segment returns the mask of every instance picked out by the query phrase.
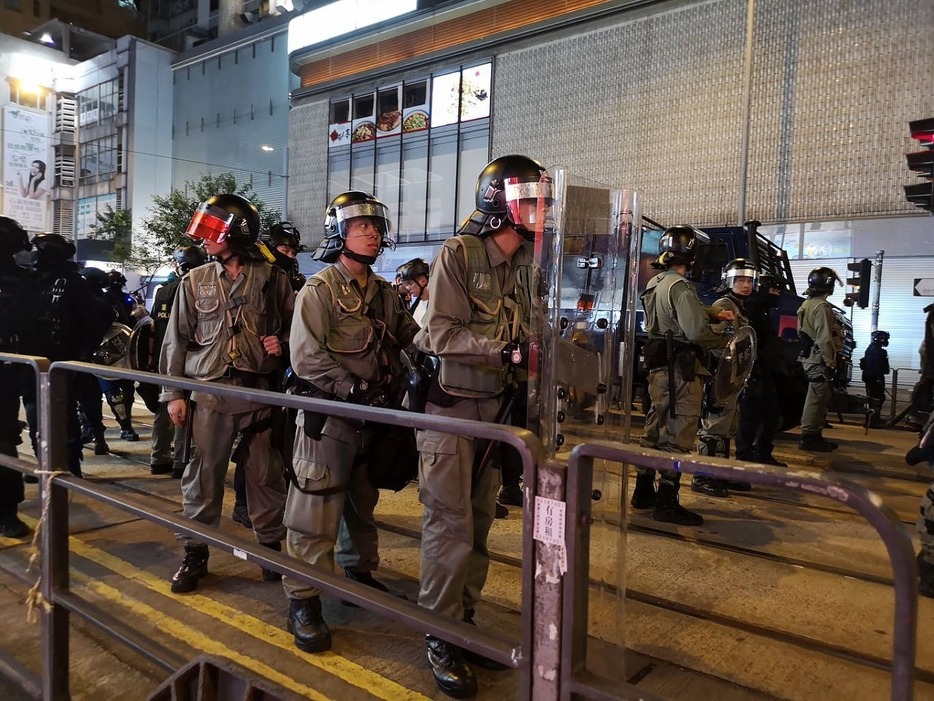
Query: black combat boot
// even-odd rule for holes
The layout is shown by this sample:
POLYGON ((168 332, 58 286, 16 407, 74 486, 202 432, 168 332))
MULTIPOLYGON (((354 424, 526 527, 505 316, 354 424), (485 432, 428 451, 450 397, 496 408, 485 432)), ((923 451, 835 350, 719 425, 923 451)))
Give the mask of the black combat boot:
POLYGON ((762 464, 780 467, 787 467, 788 464, 774 457, 774 456, 771 452, 760 457, 755 461, 762 464))
POLYGON ((678 500, 679 485, 674 484, 664 479, 659 482, 656 503, 652 515, 653 520, 688 526, 700 526, 703 522, 703 517, 682 507, 678 500))
MULTIPOLYGON (((278 571, 266 568, 262 568, 262 577, 263 581, 272 582, 276 582, 281 581, 282 575, 278 571)), ((259 544, 276 552, 281 552, 282 549, 281 542, 264 543, 259 544)))
POLYGON ((150 465, 150 474, 155 475, 162 475, 171 473, 172 469, 172 463, 157 463, 150 465))
POLYGON ((13 515, 6 517, 0 525, 0 534, 5 538, 19 539, 24 538, 32 534, 32 530, 22 521, 18 517, 16 513, 11 514, 13 515))
POLYGON ((180 479, 183 477, 186 466, 186 464, 184 463, 175 462, 172 469, 171 476, 174 479, 180 479))
MULTIPOLYGON (((345 570, 345 576, 352 580, 366 585, 380 591, 385 592, 407 601, 407 598, 404 593, 389 588, 385 584, 373 577, 372 572, 357 572, 349 570, 345 570)), ((342 600, 341 603, 345 606, 356 608, 360 606, 351 602, 342 600)))
POLYGON ((917 563, 920 577, 919 592, 921 595, 934 598, 934 565, 928 563, 924 558, 922 552, 917 555, 917 563))
POLYGON ((831 452, 839 447, 837 443, 824 439, 821 432, 811 434, 802 434, 798 447, 802 450, 817 452, 831 452))
POLYGON ((247 504, 244 502, 235 502, 231 518, 234 521, 249 529, 253 528, 252 522, 249 516, 247 504))
POLYGON ((508 485, 504 484, 500 489, 497 500, 500 504, 521 507, 523 506, 523 495, 522 490, 518 483, 508 485))
POLYGON ((650 472, 636 475, 635 487, 629 504, 635 509, 641 510, 654 508, 656 501, 655 476, 654 469, 650 472))
POLYGON ((94 451, 95 455, 105 455, 109 453, 110 449, 105 439, 104 428, 94 430, 94 451))
POLYGON ((503 505, 496 501, 495 506, 494 518, 499 519, 504 519, 508 517, 509 511, 507 507, 503 505))
POLYGON ((729 497, 729 491, 727 490, 725 480, 716 479, 700 475, 693 475, 691 486, 692 491, 716 498, 724 498, 729 497))
POLYGON ((185 553, 182 565, 172 578, 171 589, 172 593, 185 593, 193 591, 197 588, 199 580, 208 574, 207 566, 209 554, 207 545, 199 544, 187 544, 185 548, 185 553))
POLYGON ((438 687, 442 692, 451 697, 459 699, 472 697, 476 695, 478 689, 476 676, 471 668, 466 664, 460 648, 443 640, 430 636, 426 636, 428 662, 438 687))
POLYGON ((331 637, 329 629, 322 616, 322 607, 320 597, 315 596, 310 598, 300 599, 290 599, 287 627, 288 632, 294 634, 294 642, 297 648, 303 651, 312 653, 326 651, 331 648, 331 637))
MULTIPOLYGON (((483 669, 491 671, 504 671, 510 669, 509 665, 504 664, 478 653, 462 647, 462 654, 466 661, 483 669)), ((476 626, 474 619, 474 609, 466 609, 463 618, 464 622, 474 626, 476 626)))

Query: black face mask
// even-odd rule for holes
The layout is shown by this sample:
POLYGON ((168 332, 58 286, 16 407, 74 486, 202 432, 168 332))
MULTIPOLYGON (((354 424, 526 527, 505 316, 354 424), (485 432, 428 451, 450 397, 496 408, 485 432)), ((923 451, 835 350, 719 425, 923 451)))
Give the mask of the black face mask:
POLYGON ((767 289, 760 289, 757 293, 758 300, 766 309, 772 309, 780 307, 781 303, 781 299, 780 295, 771 294, 767 289))
POLYGON ((60 251, 53 247, 47 247, 38 249, 35 259, 35 266, 37 270, 56 269, 61 268, 67 260, 64 255, 60 251))

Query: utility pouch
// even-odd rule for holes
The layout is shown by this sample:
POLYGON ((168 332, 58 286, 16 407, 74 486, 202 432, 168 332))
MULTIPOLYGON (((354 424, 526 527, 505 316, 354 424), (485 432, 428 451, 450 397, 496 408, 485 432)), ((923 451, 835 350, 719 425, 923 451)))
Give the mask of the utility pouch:
POLYGON ((810 357, 814 344, 814 339, 801 329, 798 333, 799 339, 799 358, 806 359, 810 357))
POLYGON ((659 368, 668 366, 668 359, 665 339, 658 339, 650 338, 645 344, 643 353, 646 369, 650 371, 659 368))
MULTIPOLYGON (((321 412, 305 409, 304 414, 304 433, 311 440, 320 440, 327 415, 321 412)), ((314 398, 333 399, 333 395, 324 392, 311 383, 297 376, 293 375, 290 381, 290 390, 292 394, 314 398)))
POLYGON ((693 349, 687 348, 679 348, 675 350, 674 362, 680 370, 682 377, 686 382, 690 382, 694 380, 696 376, 696 364, 697 356, 693 349))

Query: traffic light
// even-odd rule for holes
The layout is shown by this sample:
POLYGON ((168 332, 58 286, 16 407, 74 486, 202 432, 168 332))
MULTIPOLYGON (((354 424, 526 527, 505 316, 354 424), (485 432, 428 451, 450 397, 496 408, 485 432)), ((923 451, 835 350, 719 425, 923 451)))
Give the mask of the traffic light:
POLYGON ((857 275, 847 278, 847 284, 854 287, 854 291, 846 293, 845 306, 851 306, 855 305, 862 309, 868 308, 869 304, 870 281, 872 270, 872 263, 867 257, 859 261, 848 263, 847 268, 857 275))
POLYGON ((926 180, 926 182, 904 186, 906 199, 913 204, 929 211, 934 211, 934 117, 910 122, 909 125, 912 138, 920 142, 925 150, 917 152, 906 154, 906 160, 910 169, 926 180))

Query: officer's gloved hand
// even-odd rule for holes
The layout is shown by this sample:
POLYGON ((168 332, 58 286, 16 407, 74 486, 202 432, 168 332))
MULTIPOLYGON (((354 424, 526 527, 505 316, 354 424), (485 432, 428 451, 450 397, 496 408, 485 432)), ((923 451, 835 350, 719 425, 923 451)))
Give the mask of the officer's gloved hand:
POLYGON ((381 407, 385 407, 389 406, 391 399, 388 390, 388 386, 378 381, 371 381, 360 378, 355 378, 353 386, 348 396, 348 401, 357 404, 368 406, 381 407))
POLYGON ((529 346, 528 342, 522 342, 520 343, 509 343, 502 349, 501 353, 503 365, 512 365, 524 369, 528 369, 529 363, 529 346))

